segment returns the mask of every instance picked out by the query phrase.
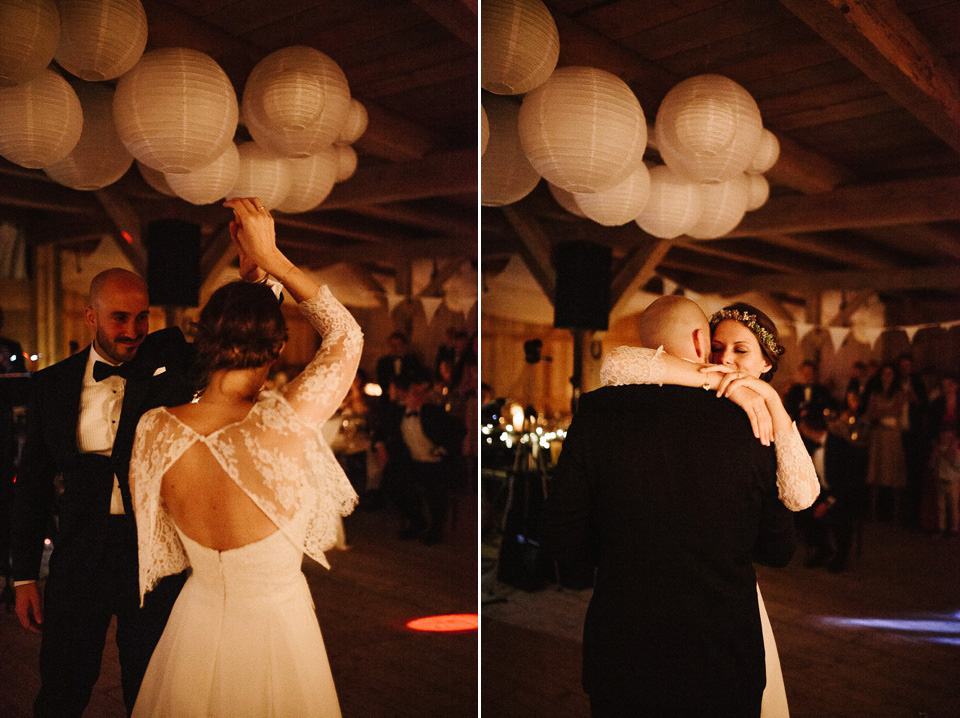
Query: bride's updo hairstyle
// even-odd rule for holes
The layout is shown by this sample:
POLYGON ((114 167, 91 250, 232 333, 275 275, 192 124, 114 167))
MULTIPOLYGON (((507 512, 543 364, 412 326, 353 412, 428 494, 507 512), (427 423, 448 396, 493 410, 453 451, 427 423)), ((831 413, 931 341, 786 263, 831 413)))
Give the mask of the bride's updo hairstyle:
POLYGON ((747 327, 757 338, 762 354, 771 365, 770 369, 762 374, 760 378, 770 383, 777 369, 780 359, 785 352, 785 348, 781 343, 776 325, 764 312, 749 304, 742 302, 738 302, 727 306, 713 314, 710 318, 710 325, 711 333, 722 320, 735 320, 747 327))
POLYGON ((200 313, 193 345, 196 353, 195 383, 199 391, 205 388, 213 372, 223 369, 244 369, 261 367, 272 363, 279 357, 287 336, 287 326, 278 301, 272 290, 265 285, 236 281, 222 286, 214 292, 200 313))

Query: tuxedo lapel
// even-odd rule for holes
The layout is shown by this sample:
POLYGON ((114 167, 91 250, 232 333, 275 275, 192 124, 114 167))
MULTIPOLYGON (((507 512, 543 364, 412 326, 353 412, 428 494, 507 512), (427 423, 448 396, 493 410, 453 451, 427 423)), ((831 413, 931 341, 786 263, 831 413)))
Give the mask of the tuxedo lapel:
POLYGON ((90 351, 90 346, 64 361, 57 377, 57 390, 46 395, 51 404, 46 407, 54 427, 49 436, 61 441, 68 454, 75 455, 79 453, 77 442, 77 433, 84 375, 90 351))

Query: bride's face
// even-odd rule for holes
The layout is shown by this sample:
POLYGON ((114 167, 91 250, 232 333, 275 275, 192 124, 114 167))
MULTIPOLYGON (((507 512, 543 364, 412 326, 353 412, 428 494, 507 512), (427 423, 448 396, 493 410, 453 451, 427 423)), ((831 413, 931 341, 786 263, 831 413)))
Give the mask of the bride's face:
POLYGON ((732 367, 758 378, 772 366, 762 353, 759 342, 753 332, 741 323, 735 320, 728 319, 720 322, 714 329, 711 340, 711 358, 713 363, 732 367))

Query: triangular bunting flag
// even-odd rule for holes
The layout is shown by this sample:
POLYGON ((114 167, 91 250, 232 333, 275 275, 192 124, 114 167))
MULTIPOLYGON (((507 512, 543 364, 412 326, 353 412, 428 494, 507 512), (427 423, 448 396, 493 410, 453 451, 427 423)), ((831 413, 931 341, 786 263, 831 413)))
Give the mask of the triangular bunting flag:
POLYGON ((663 288, 663 295, 672 295, 678 286, 677 283, 671 280, 664 277, 661 277, 663 288))
POLYGON ((956 320, 958 321, 953 321, 942 323, 940 326, 943 328, 948 330, 952 328, 960 325, 960 320, 956 320))
POLYGON ((914 337, 920 328, 919 326, 907 326, 902 328, 906 334, 909 342, 912 344, 914 337))
POLYGON ((795 322, 796 334, 796 340, 798 345, 806 335, 815 328, 815 325, 804 322, 795 322))
POLYGON ((403 295, 396 294, 391 292, 387 292, 386 296, 388 307, 388 312, 392 314, 395 308, 407 298, 403 295))
POLYGON ((883 327, 863 327, 860 331, 864 337, 870 344, 871 350, 874 348, 879 337, 885 330, 883 327))
POLYGON ((425 297, 420 297, 420 302, 423 308, 427 323, 429 325, 437 311, 443 302, 443 298, 425 297))
POLYGON ((835 353, 838 352, 846 338, 851 331, 851 327, 834 327, 827 327, 835 353))

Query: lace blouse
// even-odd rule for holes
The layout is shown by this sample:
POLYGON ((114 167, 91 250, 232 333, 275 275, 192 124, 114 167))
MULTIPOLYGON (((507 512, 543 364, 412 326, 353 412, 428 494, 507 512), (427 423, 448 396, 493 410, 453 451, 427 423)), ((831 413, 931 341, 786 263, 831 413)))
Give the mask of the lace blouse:
POLYGON ((190 562, 160 495, 163 476, 196 442, 203 443, 226 473, 296 546, 329 569, 323 552, 335 544, 339 517, 351 513, 357 498, 347 478, 318 429, 336 411, 356 375, 362 347, 362 334, 356 321, 324 285, 313 298, 297 306, 322 337, 322 346, 304 371, 279 392, 263 391, 246 417, 203 437, 161 406, 145 413, 138 424, 131 461, 130 473, 138 535, 141 602, 145 593, 152 589, 161 578, 184 570, 190 562))
MULTIPOLYGON (((794 421, 791 431, 776 436, 774 441, 777 463, 777 482, 779 498, 790 511, 799 511, 807 508, 813 504, 820 492, 820 485, 812 460, 803 443, 802 438, 794 421)), ((620 346, 611 351, 605 358, 601 368, 601 382, 603 386, 616 386, 634 384, 662 384, 665 370, 665 362, 661 357, 664 352, 663 347, 656 349, 626 346, 620 346)))

